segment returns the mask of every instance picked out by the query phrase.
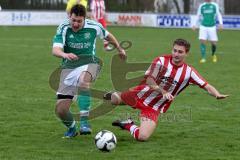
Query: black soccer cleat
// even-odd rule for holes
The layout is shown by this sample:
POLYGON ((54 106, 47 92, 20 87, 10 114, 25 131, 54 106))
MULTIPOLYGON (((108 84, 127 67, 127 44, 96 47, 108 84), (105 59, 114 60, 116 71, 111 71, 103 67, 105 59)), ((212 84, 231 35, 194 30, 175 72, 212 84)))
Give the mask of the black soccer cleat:
POLYGON ((108 92, 103 95, 103 99, 107 100, 111 100, 111 97, 114 92, 110 91, 111 92, 108 92))
POLYGON ((132 124, 133 126, 134 122, 131 118, 126 119, 128 120, 124 120, 120 121, 122 120, 117 120, 113 122, 112 121, 112 126, 116 126, 122 128, 120 129, 125 129, 125 126, 128 124, 132 124))

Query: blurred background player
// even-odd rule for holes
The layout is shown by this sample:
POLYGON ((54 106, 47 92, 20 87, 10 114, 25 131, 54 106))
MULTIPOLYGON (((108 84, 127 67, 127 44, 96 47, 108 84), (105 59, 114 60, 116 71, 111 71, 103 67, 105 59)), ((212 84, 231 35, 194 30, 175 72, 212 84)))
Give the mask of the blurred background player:
MULTIPOLYGON (((91 18, 102 24, 102 25, 105 29, 107 27, 106 18, 106 12, 105 1, 103 0, 91 0, 90 2, 91 18)), ((108 45, 109 43, 108 41, 104 39, 104 48, 105 50, 109 50, 112 48, 108 45)))
POLYGON ((68 15, 70 15, 70 11, 73 6, 77 4, 79 4, 83 5, 87 10, 88 0, 68 0, 67 3, 67 5, 66 10, 68 15))
POLYGON ((224 95, 220 93, 211 85, 192 67, 185 63, 185 60, 188 55, 190 48, 190 43, 183 39, 176 39, 173 44, 172 50, 172 54, 163 56, 156 57, 149 68, 145 73, 145 79, 141 83, 141 84, 126 91, 122 92, 109 92, 104 95, 104 99, 111 100, 111 103, 115 105, 125 104, 137 109, 141 110, 140 117, 140 126, 135 125, 131 118, 124 121, 120 120, 117 120, 112 123, 113 126, 116 126, 129 131, 133 137, 137 140, 141 141, 145 141, 151 136, 155 129, 157 125, 159 114, 165 113, 169 108, 171 104, 175 97, 185 89, 190 84, 194 84, 207 91, 211 95, 217 99, 224 99, 229 95, 224 95))
POLYGON ((222 16, 220 12, 218 4, 215 3, 210 0, 205 0, 205 2, 200 5, 197 12, 197 19, 194 26, 193 25, 193 30, 197 29, 195 28, 200 19, 200 23, 199 32, 200 47, 202 59, 201 58, 200 63, 205 63, 206 61, 206 44, 208 39, 211 43, 212 59, 212 60, 215 64, 217 62, 216 49, 217 48, 216 45, 218 40, 216 22, 216 17, 217 17, 219 22, 219 26, 218 26, 220 30, 224 27, 223 26, 222 16))
POLYGON ((101 67, 101 61, 96 55, 96 38, 98 37, 102 39, 105 38, 112 42, 113 45, 118 49, 118 53, 121 59, 125 60, 126 56, 125 51, 121 48, 118 42, 114 36, 102 27, 99 23, 92 20, 86 19, 86 8, 82 5, 77 4, 73 6, 70 11, 69 19, 60 24, 54 37, 53 42, 53 46, 52 51, 53 55, 57 57, 62 58, 62 62, 61 67, 62 68, 59 86, 57 93, 57 101, 55 110, 56 114, 61 120, 68 129, 68 131, 63 135, 66 137, 73 137, 77 135, 76 127, 76 123, 70 110, 70 105, 71 107, 73 97, 78 94, 79 95, 77 101, 78 105, 80 108, 80 134, 91 134, 91 128, 88 121, 90 106, 91 99, 90 94, 90 88, 91 84, 97 77, 100 71, 101 67))

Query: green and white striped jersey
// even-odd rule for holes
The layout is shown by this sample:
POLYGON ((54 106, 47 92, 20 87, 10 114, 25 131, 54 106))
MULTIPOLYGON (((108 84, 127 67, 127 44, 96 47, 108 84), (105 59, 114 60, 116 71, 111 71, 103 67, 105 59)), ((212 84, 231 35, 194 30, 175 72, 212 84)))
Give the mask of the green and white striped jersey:
POLYGON ((201 4, 198 9, 197 16, 197 21, 196 21, 197 23, 200 17, 200 24, 203 26, 208 27, 212 27, 216 25, 216 18, 218 18, 219 22, 219 24, 223 24, 222 17, 221 13, 220 13, 218 4, 213 2, 205 2, 201 4))
POLYGON ((92 20, 86 19, 85 20, 84 27, 77 32, 74 32, 71 27, 70 20, 66 20, 61 24, 58 27, 57 32, 53 39, 53 47, 58 47, 63 48, 64 53, 73 53, 79 56, 79 60, 74 61, 70 61, 66 59, 62 59, 62 68, 75 68, 86 64, 93 63, 99 63, 99 59, 96 56, 96 38, 98 37, 101 39, 105 38, 108 36, 109 32, 103 28, 101 24, 92 20))

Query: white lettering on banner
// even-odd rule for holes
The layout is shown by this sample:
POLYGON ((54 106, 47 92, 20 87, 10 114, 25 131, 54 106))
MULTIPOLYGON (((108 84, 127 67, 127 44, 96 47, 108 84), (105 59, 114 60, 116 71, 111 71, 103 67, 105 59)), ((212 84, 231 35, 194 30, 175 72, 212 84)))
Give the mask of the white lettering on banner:
POLYGON ((181 28, 181 27, 185 28, 190 27, 191 21, 191 20, 190 16, 184 16, 186 15, 181 16, 173 15, 174 16, 170 15, 161 15, 157 16, 157 25, 160 27, 177 27, 181 28))
POLYGON ((117 23, 120 24, 135 26, 143 24, 142 23, 142 17, 137 15, 120 15, 119 14, 117 23))

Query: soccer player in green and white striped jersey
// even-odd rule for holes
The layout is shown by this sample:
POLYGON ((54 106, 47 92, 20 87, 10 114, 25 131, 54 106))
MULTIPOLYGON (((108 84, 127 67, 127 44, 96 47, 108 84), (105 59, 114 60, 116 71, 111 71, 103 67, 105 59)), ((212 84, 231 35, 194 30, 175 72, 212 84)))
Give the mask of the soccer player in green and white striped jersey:
POLYGON ((223 28, 223 24, 222 17, 221 13, 220 13, 218 4, 215 3, 210 0, 205 0, 205 2, 200 5, 198 9, 197 16, 197 17, 194 27, 193 25, 193 30, 197 29, 196 28, 196 26, 200 19, 199 35, 200 43, 201 41, 200 47, 202 58, 200 61, 200 63, 205 63, 206 61, 206 44, 208 40, 211 42, 212 58, 213 62, 216 63, 217 61, 217 57, 215 53, 216 51, 216 45, 218 40, 216 22, 216 18, 218 18, 219 24, 219 29, 221 29, 223 28))
POLYGON ((67 137, 73 137, 77 135, 76 126, 75 121, 71 112, 70 111, 70 107, 72 100, 75 95, 78 95, 77 102, 80 109, 80 134, 91 134, 91 128, 89 124, 88 119, 90 107, 90 85, 97 77, 101 67, 101 63, 100 59, 96 55, 96 38, 106 39, 117 48, 120 58, 124 60, 126 57, 126 53, 120 46, 118 42, 114 36, 105 29, 103 28, 101 24, 91 20, 85 18, 86 16, 86 8, 82 5, 77 5, 73 6, 70 12, 70 16, 68 20, 61 24, 59 26, 53 40, 53 47, 52 51, 53 55, 57 57, 62 58, 60 82, 57 94, 56 114, 61 120, 68 129, 64 136, 67 137))

